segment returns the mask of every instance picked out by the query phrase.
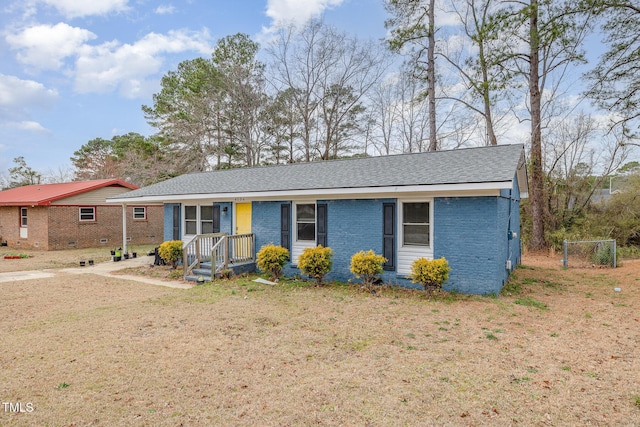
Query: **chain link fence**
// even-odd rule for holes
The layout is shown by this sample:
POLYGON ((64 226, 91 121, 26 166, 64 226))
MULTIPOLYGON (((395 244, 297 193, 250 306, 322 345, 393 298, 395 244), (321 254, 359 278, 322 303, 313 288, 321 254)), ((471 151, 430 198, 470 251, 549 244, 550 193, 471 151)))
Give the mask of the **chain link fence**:
POLYGON ((564 268, 574 267, 575 268, 601 267, 606 266, 615 268, 617 266, 616 253, 616 240, 572 241, 564 240, 563 244, 564 252, 563 264, 564 268))

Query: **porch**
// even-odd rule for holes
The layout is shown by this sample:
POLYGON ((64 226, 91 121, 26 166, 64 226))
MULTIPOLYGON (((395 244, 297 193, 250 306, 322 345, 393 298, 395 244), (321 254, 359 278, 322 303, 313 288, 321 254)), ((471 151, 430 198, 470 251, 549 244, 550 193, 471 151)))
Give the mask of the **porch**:
POLYGON ((224 271, 230 270, 235 274, 255 271, 255 237, 253 233, 229 235, 225 233, 198 234, 183 245, 183 256, 184 276, 186 280, 198 281, 200 277, 206 281, 218 276, 224 271))

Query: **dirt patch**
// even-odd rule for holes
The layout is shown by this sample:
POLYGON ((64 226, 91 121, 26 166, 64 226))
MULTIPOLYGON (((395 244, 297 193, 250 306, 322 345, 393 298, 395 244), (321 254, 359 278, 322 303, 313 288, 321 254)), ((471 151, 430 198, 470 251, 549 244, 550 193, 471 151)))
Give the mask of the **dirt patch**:
MULTIPOLYGON (((4 247, 0 251, 0 273, 16 271, 66 268, 75 267, 79 267, 82 260, 87 266, 90 260, 96 263, 108 262, 112 260, 109 248, 98 248, 82 249, 63 251, 46 251, 11 249, 4 247), (5 256, 22 256, 21 258, 15 259, 5 259, 5 256)), ((141 254, 147 254, 154 246, 141 246, 134 248, 141 254)))
POLYGON ((154 426, 267 425, 640 425, 640 363, 638 359, 640 327, 640 261, 625 261, 620 269, 562 270, 558 257, 528 256, 501 297, 449 296, 428 300, 422 292, 380 288, 374 296, 351 285, 334 285, 319 289, 310 283, 283 281, 275 287, 242 279, 178 290, 107 277, 58 273, 53 279, 1 283, 0 324, 3 344, 0 348, 0 401, 13 404, 0 409, 0 425, 73 425, 78 426, 145 425, 154 426), (25 412, 14 412, 20 403, 25 412))

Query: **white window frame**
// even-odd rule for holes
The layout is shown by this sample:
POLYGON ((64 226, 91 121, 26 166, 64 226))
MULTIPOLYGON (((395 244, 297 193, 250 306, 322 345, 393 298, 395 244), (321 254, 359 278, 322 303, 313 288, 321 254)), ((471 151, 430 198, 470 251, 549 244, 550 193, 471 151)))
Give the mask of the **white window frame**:
POLYGON ((94 206, 92 207, 88 206, 81 206, 78 211, 79 217, 79 222, 96 222, 96 207, 94 206), (87 215, 91 215, 91 219, 83 219, 83 216, 87 216, 87 215), (87 212, 83 212, 83 210, 91 210, 90 214, 87 212))
POLYGON ((133 219, 136 220, 146 220, 147 218, 147 212, 146 207, 133 207, 133 213, 132 211, 133 219), (142 213, 142 217, 138 216, 141 211, 142 213))
POLYGON ((295 236, 295 241, 300 242, 307 242, 311 241, 316 242, 317 240, 317 205, 315 201, 313 202, 298 202, 294 204, 294 214, 295 236), (301 205, 314 205, 314 214, 313 221, 298 221, 297 208, 301 205), (298 239, 298 223, 305 224, 313 224, 314 228, 314 234, 313 239, 298 239))
POLYGON ((292 264, 296 265, 298 257, 306 248, 315 247, 317 244, 317 200, 301 200, 293 203, 292 206, 292 232, 295 233, 292 240, 291 256, 292 264), (298 232, 297 209, 297 205, 306 205, 310 204, 314 205, 314 240, 298 240, 298 232))
POLYGON ((28 224, 28 209, 25 207, 21 207, 20 210, 20 227, 23 228, 27 228, 28 224))
POLYGON ((408 198, 406 199, 398 199, 397 208, 396 227, 399 244, 397 250, 397 273, 400 275, 406 275, 410 273, 410 267, 412 262, 416 259, 422 257, 429 259, 433 259, 434 229, 434 202, 433 198, 408 198), (404 203, 429 203, 429 245, 413 245, 404 243, 404 229, 403 225, 404 215, 404 203))
POLYGON ((203 224, 206 223, 210 224, 211 229, 210 233, 213 233, 213 204, 207 204, 205 205, 198 205, 198 230, 200 234, 204 234, 203 231, 203 224), (202 209, 205 208, 205 207, 211 209, 211 217, 206 219, 203 219, 202 213, 202 209))
POLYGON ((182 214, 183 236, 192 236, 197 235, 198 229, 198 205, 182 205, 182 214), (187 223, 189 221, 195 223, 195 234, 190 234, 186 231, 188 230, 187 223), (195 218, 191 218, 187 219, 186 213, 188 208, 195 208, 195 218))
POLYGON ((402 232, 400 235, 401 237, 402 246, 409 246, 428 247, 432 247, 432 213, 431 202, 427 201, 408 201, 406 200, 401 203, 402 205, 401 216, 399 216, 400 225, 402 232), (404 217, 405 205, 410 204, 418 204, 416 203, 428 204, 428 221, 425 223, 409 223, 404 222, 404 217), (405 243, 404 228, 408 225, 412 225, 425 226, 425 224, 428 228, 428 244, 409 243, 405 243))
POLYGON ((212 207, 213 203, 209 204, 191 204, 182 206, 182 216, 183 238, 187 236, 191 237, 198 234, 202 234, 202 225, 203 221, 213 224, 213 207, 212 210, 212 215, 211 219, 202 220, 202 207, 212 207), (187 234, 187 221, 191 221, 195 222, 196 228, 196 234, 187 234), (187 220, 186 211, 188 207, 195 207, 196 211, 196 215, 195 219, 191 219, 187 220))

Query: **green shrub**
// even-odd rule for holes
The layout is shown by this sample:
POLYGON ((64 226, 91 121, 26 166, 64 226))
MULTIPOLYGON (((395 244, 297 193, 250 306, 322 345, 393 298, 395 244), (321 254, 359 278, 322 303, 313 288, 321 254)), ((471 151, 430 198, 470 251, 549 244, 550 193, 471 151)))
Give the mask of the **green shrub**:
POLYGON ((316 279, 317 285, 321 285, 324 276, 331 271, 333 251, 330 248, 319 245, 316 247, 304 249, 303 253, 298 257, 298 266, 303 274, 316 279))
POLYGON ((636 246, 632 246, 622 247, 618 246, 617 249, 617 257, 618 261, 623 258, 627 258, 636 259, 640 258, 640 247, 636 246))
POLYGON ((425 258, 419 258, 414 261, 411 266, 411 272, 409 276, 413 283, 418 283, 422 284, 426 291, 431 292, 435 290, 440 289, 449 276, 450 268, 446 259, 443 257, 439 259, 429 260, 425 258))
POLYGON ((260 251, 257 254, 257 265, 260 270, 267 272, 271 275, 271 279, 276 280, 281 276, 283 267, 285 266, 289 259, 289 251, 285 248, 281 246, 277 246, 271 243, 261 247, 260 251))
POLYGON ((231 279, 234 275, 234 273, 232 269, 227 268, 220 271, 219 276, 220 279, 226 280, 231 279))
POLYGON ((600 243, 596 248, 596 250, 593 256, 593 262, 597 265, 608 265, 613 266, 614 254, 612 245, 608 243, 600 243))
POLYGON ((381 255, 376 255, 372 249, 368 251, 361 251, 353 255, 351 259, 350 270, 356 277, 362 279, 363 284, 366 288, 370 288, 374 284, 376 280, 383 272, 383 265, 387 260, 381 255))
POLYGON ((166 241, 162 243, 159 247, 158 252, 159 255, 165 262, 170 263, 173 269, 176 269, 179 260, 181 260, 183 255, 183 242, 180 240, 174 240, 172 241, 166 241))

